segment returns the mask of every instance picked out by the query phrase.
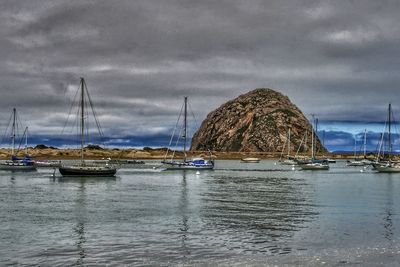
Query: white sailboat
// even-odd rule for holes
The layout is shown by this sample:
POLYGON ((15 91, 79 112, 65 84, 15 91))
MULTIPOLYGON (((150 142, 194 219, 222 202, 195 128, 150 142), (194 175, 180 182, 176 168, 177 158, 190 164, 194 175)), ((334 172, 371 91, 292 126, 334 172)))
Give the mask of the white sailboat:
MULTIPOLYGON (((391 105, 389 102, 388 113, 388 117, 387 121, 388 125, 388 159, 384 160, 380 159, 380 152, 379 150, 377 161, 371 164, 376 171, 382 173, 400 173, 400 163, 395 161, 392 159, 393 153, 393 147, 391 135, 391 130, 392 110, 391 105)), ((382 133, 381 146, 383 146, 384 136, 382 133)), ((386 124, 385 127, 386 129, 386 124)))
MULTIPOLYGON (((59 167, 59 171, 62 176, 71 176, 80 177, 84 176, 99 177, 111 177, 115 175, 117 170, 115 166, 107 163, 102 165, 86 162, 84 158, 85 131, 85 97, 87 96, 94 115, 95 115, 87 87, 84 78, 81 78, 80 83, 80 88, 81 92, 80 97, 80 128, 81 140, 80 157, 81 159, 79 164, 59 167)), ((98 125, 97 119, 95 116, 95 120, 98 125)))
POLYGON ((28 155, 27 150, 27 143, 28 127, 26 127, 24 132, 23 137, 25 137, 25 147, 26 151, 24 158, 19 158, 15 155, 18 153, 19 149, 15 150, 15 144, 17 132, 16 127, 17 129, 17 115, 16 108, 13 108, 12 118, 11 139, 12 144, 11 149, 11 159, 0 163, 0 170, 23 171, 31 171, 36 170, 33 159, 28 155))
POLYGON ((349 166, 363 166, 370 165, 371 163, 366 157, 366 140, 367 132, 365 128, 364 133, 364 146, 363 152, 364 150, 363 159, 357 158, 357 151, 356 153, 357 147, 356 142, 356 138, 354 138, 354 143, 355 141, 354 148, 354 160, 352 161, 348 161, 346 165, 349 166))
POLYGON ((290 151, 291 147, 290 146, 291 142, 290 137, 291 139, 291 130, 289 127, 286 141, 287 143, 287 155, 286 159, 283 160, 281 154, 280 164, 283 165, 295 165, 297 164, 293 157, 290 156, 290 151))
MULTIPOLYGON (((171 157, 172 158, 168 158, 168 154, 170 150, 170 147, 174 138, 176 128, 175 128, 171 137, 169 146, 162 162, 162 167, 166 170, 199 170, 203 169, 210 170, 214 169, 214 162, 211 158, 211 152, 210 155, 210 159, 206 161, 203 157, 198 157, 190 159, 187 157, 187 153, 186 149, 187 145, 187 114, 188 102, 187 97, 184 97, 183 113, 183 122, 182 131, 180 136, 183 140, 183 160, 174 160, 175 152, 174 150, 171 157)), ((177 127, 181 117, 182 111, 181 109, 181 113, 178 118, 177 127)), ((180 137, 175 143, 178 144, 180 137)))
POLYGON ((315 156, 316 146, 316 139, 315 132, 317 131, 318 119, 314 119, 314 115, 313 118, 315 126, 315 130, 316 131, 312 130, 311 141, 312 139, 311 156, 310 162, 303 164, 300 165, 301 169, 304 170, 329 170, 329 165, 327 160, 317 160, 315 156))

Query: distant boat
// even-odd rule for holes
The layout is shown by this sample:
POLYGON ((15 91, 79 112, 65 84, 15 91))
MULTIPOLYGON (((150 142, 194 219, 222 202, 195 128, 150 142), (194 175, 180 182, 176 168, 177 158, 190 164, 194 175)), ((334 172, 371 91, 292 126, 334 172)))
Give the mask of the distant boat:
POLYGON ((258 163, 260 162, 260 158, 243 158, 242 157, 241 162, 246 163, 258 163))
MULTIPOLYGON (((187 158, 186 148, 187 144, 187 112, 188 104, 187 97, 184 97, 183 113, 183 124, 182 131, 176 142, 178 145, 180 137, 183 139, 183 160, 174 160, 175 151, 173 151, 171 158, 167 159, 169 151, 170 151, 170 147, 174 138, 176 127, 171 137, 169 146, 165 155, 164 160, 160 163, 164 164, 161 166, 166 170, 198 170, 203 169, 210 170, 214 169, 214 162, 211 158, 211 152, 210 155, 210 159, 206 161, 203 157, 198 157, 190 159, 187 158)), ((179 119, 181 118, 182 112, 178 118, 178 122, 176 126, 177 127, 179 123, 179 119)))
MULTIPOLYGON (((327 160, 317 160, 315 155, 316 145, 316 138, 315 133, 313 128, 312 132, 311 141, 312 139, 311 153, 311 157, 309 162, 304 164, 301 164, 300 166, 302 170, 329 170, 329 164, 327 160)), ((317 131, 318 119, 314 119, 315 129, 315 131, 317 131)))
POLYGON ((62 166, 62 165, 61 161, 57 160, 35 160, 34 165, 39 168, 39 167, 44 168, 57 168, 62 166))
POLYGON ((286 138, 287 148, 287 155, 286 159, 282 159, 283 150, 281 156, 281 157, 279 161, 281 165, 296 165, 297 163, 294 158, 290 156, 290 144, 291 132, 289 127, 288 131, 287 140, 286 138))
POLYGON ((92 108, 92 111, 95 118, 96 123, 99 128, 99 123, 96 117, 87 87, 84 78, 81 78, 80 83, 80 124, 81 146, 80 153, 81 159, 79 164, 68 166, 63 166, 59 167, 59 171, 62 176, 75 176, 80 177, 84 176, 99 177, 111 177, 115 175, 117 170, 113 165, 107 163, 102 165, 86 162, 84 158, 85 131, 85 97, 87 96, 89 103, 92 108))
POLYGON ((326 161, 330 164, 331 163, 336 163, 336 160, 335 159, 327 158, 326 157, 326 161))
POLYGON ((24 133, 22 137, 23 139, 25 136, 25 143, 26 153, 24 157, 25 158, 19 158, 15 155, 19 152, 19 146, 16 152, 15 149, 15 144, 17 132, 16 128, 18 123, 17 118, 17 113, 15 108, 13 108, 12 119, 11 136, 12 148, 11 155, 11 159, 0 163, 0 170, 23 171, 32 171, 36 170, 32 157, 28 155, 27 150, 27 143, 28 127, 26 127, 24 133))
POLYGON ((371 164, 371 160, 370 162, 366 157, 366 130, 365 128, 364 135, 364 155, 362 159, 361 158, 357 158, 356 153, 357 148, 356 143, 356 139, 353 141, 355 141, 354 148, 354 159, 355 160, 351 161, 348 160, 346 165, 349 166, 366 166, 371 164))
POLYGON ((388 147, 389 145, 388 154, 388 158, 384 159, 380 159, 381 148, 382 148, 384 141, 384 134, 386 130, 386 126, 385 124, 385 129, 382 135, 379 152, 378 151, 378 156, 376 162, 371 163, 371 164, 376 171, 382 173, 399 173, 400 171, 400 163, 395 161, 392 159, 393 149, 393 145, 391 135, 392 112, 392 110, 391 105, 389 102, 388 113, 387 123, 388 135, 388 147))

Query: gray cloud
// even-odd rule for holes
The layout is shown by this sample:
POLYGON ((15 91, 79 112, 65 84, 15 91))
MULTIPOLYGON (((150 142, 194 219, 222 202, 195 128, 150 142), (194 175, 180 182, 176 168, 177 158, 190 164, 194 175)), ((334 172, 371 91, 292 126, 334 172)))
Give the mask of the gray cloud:
POLYGON ((184 95, 188 95, 199 121, 225 101, 254 88, 267 87, 279 90, 290 97, 307 115, 315 113, 323 120, 352 120, 377 121, 384 120, 387 103, 396 99, 400 76, 396 73, 400 65, 399 50, 400 38, 399 17, 400 5, 395 1, 238 1, 182 1, 176 0, 144 1, 65 1, 32 0, 28 1, 1 1, 0 6, 0 55, 1 59, 0 70, 0 121, 6 122, 12 107, 16 106, 25 120, 36 134, 56 134, 63 125, 69 109, 69 104, 81 76, 85 77, 107 134, 119 136, 144 132, 166 132, 173 126, 184 95))

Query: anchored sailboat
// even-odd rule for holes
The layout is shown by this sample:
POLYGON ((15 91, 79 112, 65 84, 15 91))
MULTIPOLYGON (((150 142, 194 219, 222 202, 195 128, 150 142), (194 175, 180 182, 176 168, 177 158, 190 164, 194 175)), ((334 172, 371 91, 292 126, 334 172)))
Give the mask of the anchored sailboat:
MULTIPOLYGON (((395 161, 392 159, 393 153, 393 147, 391 135, 392 112, 392 110, 391 105, 389 102, 388 113, 388 117, 387 121, 388 129, 388 158, 386 159, 380 159, 380 150, 378 154, 377 161, 371 164, 376 171, 383 173, 399 173, 400 171, 400 163, 395 161)), ((381 147, 383 146, 384 138, 384 132, 382 135, 381 143, 381 147)), ((386 124, 385 126, 385 131, 386 129, 386 124)))
POLYGON ((104 165, 95 164, 86 162, 84 158, 85 131, 85 97, 87 96, 97 125, 99 128, 99 123, 96 117, 87 87, 84 78, 81 78, 80 83, 80 88, 81 92, 80 97, 80 130, 81 138, 80 142, 81 146, 80 151, 80 163, 76 165, 68 166, 62 166, 58 169, 63 176, 79 176, 77 177, 86 176, 91 176, 95 177, 104 176, 110 177, 116 175, 116 169, 114 166, 107 163, 104 165))
MULTIPOLYGON (((187 143, 187 114, 188 102, 187 97, 184 97, 183 113, 183 125, 182 131, 180 136, 183 140, 183 160, 174 160, 175 151, 173 151, 171 158, 167 160, 171 145, 174 138, 176 128, 175 128, 171 137, 169 146, 165 155, 164 160, 160 163, 162 163, 165 170, 178 170, 185 169, 183 170, 193 169, 197 170, 202 169, 206 169, 210 170, 214 168, 214 162, 211 158, 211 152, 210 155, 210 160, 205 160, 204 158, 200 157, 189 159, 188 160, 186 151, 187 143)), ((182 114, 182 108, 181 112, 178 118, 177 127, 182 114)), ((178 144, 180 137, 175 143, 178 144)))
POLYGON ((287 143, 287 158, 284 160, 282 160, 282 156, 283 152, 281 155, 280 164, 285 165, 296 165, 297 163, 294 158, 290 156, 290 152, 291 146, 290 148, 291 140, 291 131, 289 127, 286 141, 287 143))
POLYGON ((366 141, 367 133, 365 128, 364 133, 364 142, 363 149, 364 153, 363 155, 363 159, 357 158, 357 147, 356 138, 354 138, 354 160, 352 161, 347 161, 347 166, 363 166, 370 165, 371 163, 366 157, 366 141))
POLYGON ((318 119, 315 119, 313 115, 314 124, 315 126, 315 130, 316 131, 312 130, 311 141, 312 141, 311 152, 311 157, 310 162, 309 162, 305 164, 301 164, 300 166, 302 170, 327 170, 329 169, 329 165, 327 160, 317 160, 316 157, 316 148, 317 138, 315 132, 317 131, 318 119))
POLYGON ((36 169, 34 162, 27 152, 27 141, 28 127, 26 127, 22 137, 21 142, 25 136, 25 145, 26 153, 23 159, 17 157, 16 155, 19 151, 20 145, 16 151, 15 148, 15 144, 17 133, 17 113, 15 108, 13 108, 12 118, 11 139, 12 144, 11 149, 11 159, 4 162, 0 163, 0 170, 25 171, 31 171, 36 169))

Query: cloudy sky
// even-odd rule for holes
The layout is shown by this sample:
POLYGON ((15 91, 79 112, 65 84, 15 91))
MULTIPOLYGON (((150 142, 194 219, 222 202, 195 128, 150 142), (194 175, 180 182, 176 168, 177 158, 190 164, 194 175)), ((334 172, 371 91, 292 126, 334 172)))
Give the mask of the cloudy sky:
POLYGON ((309 118, 311 113, 317 114, 321 122, 321 130, 328 131, 326 143, 331 150, 352 147, 352 136, 371 126, 370 132, 378 132, 386 116, 387 105, 391 100, 395 112, 400 110, 400 103, 396 103, 400 82, 400 1, 356 1, 210 0, 141 0, 129 1, 46 0, 13 1, 1 0, 0 5, 0 60, 0 126, 5 129, 12 107, 16 106, 23 122, 29 125, 32 138, 36 143, 55 143, 63 129, 71 101, 78 86, 80 77, 85 77, 108 141, 112 145, 160 146, 167 140, 179 112, 183 96, 188 94, 198 125, 206 114, 233 97, 259 87, 268 87, 286 94, 309 118))

